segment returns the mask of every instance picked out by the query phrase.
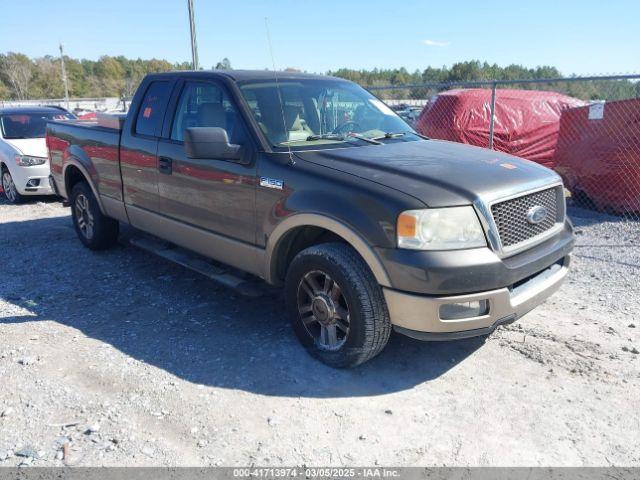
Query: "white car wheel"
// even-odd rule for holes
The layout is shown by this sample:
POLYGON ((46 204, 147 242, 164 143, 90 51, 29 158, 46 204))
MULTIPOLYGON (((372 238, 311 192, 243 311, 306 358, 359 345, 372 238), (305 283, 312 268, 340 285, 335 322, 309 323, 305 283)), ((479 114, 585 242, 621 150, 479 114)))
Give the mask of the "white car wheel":
POLYGON ((21 196, 18 192, 12 177, 9 171, 5 169, 2 173, 2 185, 4 194, 7 199, 10 203, 19 203, 21 199, 21 196))

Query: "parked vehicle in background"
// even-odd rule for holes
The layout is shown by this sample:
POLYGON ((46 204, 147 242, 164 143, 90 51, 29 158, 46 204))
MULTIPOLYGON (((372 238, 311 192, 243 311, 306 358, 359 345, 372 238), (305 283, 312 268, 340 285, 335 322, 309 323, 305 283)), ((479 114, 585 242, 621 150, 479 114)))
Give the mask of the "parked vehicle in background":
MULTIPOLYGON (((47 133, 53 183, 59 193, 70 201, 74 226, 81 242, 90 249, 106 249, 116 242, 121 221, 175 245, 152 249, 164 258, 178 259, 176 245, 234 267, 216 278, 229 284, 236 268, 285 288, 286 309, 296 335, 311 354, 333 367, 357 366, 378 354, 386 345, 392 328, 406 335, 425 340, 446 340, 487 334, 531 310, 559 288, 567 272, 574 231, 566 216, 561 177, 540 165, 494 151, 421 137, 385 104, 354 83, 336 78, 286 72, 246 71, 198 71, 147 75, 136 92, 128 116, 113 118, 113 126, 50 122, 47 133)), ((209 263, 201 261, 191 266, 203 272, 209 263)))
MULTIPOLYGON (((586 105, 585 101, 550 91, 510 89, 500 89, 496 91, 493 139, 493 149, 537 162, 552 169, 555 165, 554 155, 558 139, 561 115, 569 109, 586 105)), ((471 88, 473 89, 455 89, 443 92, 432 97, 420 115, 415 125, 417 131, 431 138, 453 141, 488 148, 490 140, 491 108, 492 89, 471 88)))
POLYGON ((395 112, 398 115, 410 125, 414 127, 416 122, 420 115, 422 111, 423 107, 402 104, 391 107, 395 112))
POLYGON ((26 107, 16 108, 0 109, 0 172, 2 179, 2 189, 7 200, 13 203, 19 203, 26 195, 49 195, 54 193, 49 183, 49 164, 45 139, 46 122, 50 120, 67 120, 76 118, 64 109, 54 107, 26 107))
POLYGON ((601 102, 563 112, 560 122, 558 145, 555 154, 556 170, 563 178, 574 199, 583 205, 618 214, 640 214, 640 98, 614 101, 601 102))
POLYGON ((95 120, 97 117, 97 112, 92 110, 82 109, 78 108, 74 110, 74 114, 76 115, 78 119, 83 120, 95 120))

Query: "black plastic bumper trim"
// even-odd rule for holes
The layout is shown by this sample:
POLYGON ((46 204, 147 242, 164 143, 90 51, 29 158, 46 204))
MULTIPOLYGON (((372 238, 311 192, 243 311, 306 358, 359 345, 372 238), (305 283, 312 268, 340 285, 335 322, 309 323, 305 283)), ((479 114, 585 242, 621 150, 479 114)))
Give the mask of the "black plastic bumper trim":
POLYGON ((399 333, 408 337, 423 341, 447 341, 456 340, 489 335, 494 332, 498 326, 509 324, 514 322, 517 318, 515 314, 499 319, 493 324, 487 327, 476 329, 452 332, 427 332, 412 330, 393 325, 394 330, 399 333))
POLYGON ((60 195, 55 181, 53 175, 50 175, 48 179, 50 187, 53 189, 55 194, 59 196, 60 195))

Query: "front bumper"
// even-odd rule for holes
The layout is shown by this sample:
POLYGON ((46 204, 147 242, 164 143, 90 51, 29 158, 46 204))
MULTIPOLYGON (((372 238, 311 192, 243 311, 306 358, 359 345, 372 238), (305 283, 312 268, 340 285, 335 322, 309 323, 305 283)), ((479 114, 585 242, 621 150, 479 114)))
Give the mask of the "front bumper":
POLYGON ((17 190, 21 195, 50 195, 54 193, 49 182, 50 171, 48 162, 42 165, 26 167, 17 166, 10 170, 13 179, 17 190))
POLYGON ((397 331, 408 336, 424 340, 448 340, 489 334, 499 325, 511 322, 519 318, 534 308, 555 292, 561 285, 568 272, 569 256, 567 255, 559 261, 513 286, 470 294, 446 296, 431 296, 417 295, 385 288, 384 293, 392 323, 397 331), (476 317, 447 320, 441 318, 440 307, 445 304, 474 302, 483 300, 488 301, 488 310, 486 314, 476 317))
POLYGON ((574 238, 572 225, 568 219, 559 232, 543 242, 522 252, 503 258, 489 248, 483 248, 449 251, 423 251, 394 248, 377 248, 376 252, 381 260, 390 279, 390 288, 410 293, 437 296, 451 295, 490 290, 495 290, 513 285, 537 273, 570 254, 573 248, 574 238))

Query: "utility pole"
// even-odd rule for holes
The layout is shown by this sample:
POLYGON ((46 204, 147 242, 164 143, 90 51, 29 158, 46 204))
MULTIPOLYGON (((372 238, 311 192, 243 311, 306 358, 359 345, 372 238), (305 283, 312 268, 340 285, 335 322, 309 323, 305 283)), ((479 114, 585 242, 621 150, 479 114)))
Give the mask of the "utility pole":
POLYGON ((65 65, 64 60, 63 45, 61 42, 59 45, 61 63, 62 77, 65 93, 66 108, 69 109, 69 96, 68 81, 66 73, 65 65))
POLYGON ((191 39, 192 61, 192 68, 195 70, 199 70, 199 63, 198 59, 197 46, 195 24, 195 15, 193 3, 193 0, 187 0, 188 4, 189 15, 190 27, 191 39))

